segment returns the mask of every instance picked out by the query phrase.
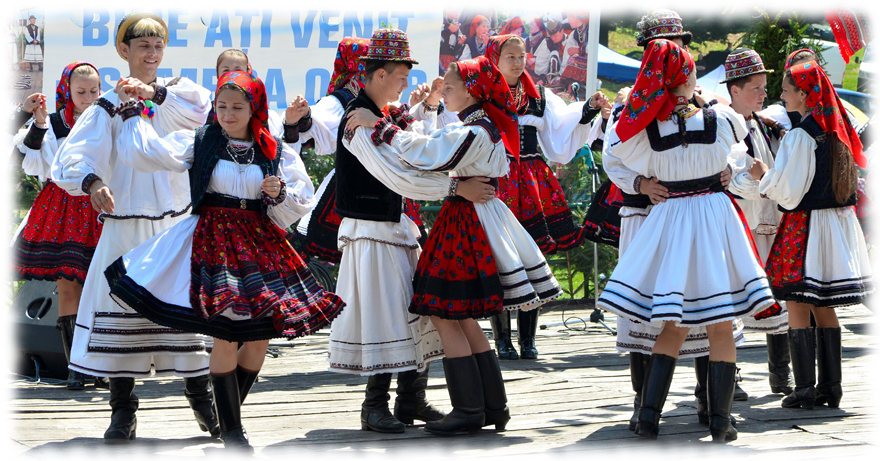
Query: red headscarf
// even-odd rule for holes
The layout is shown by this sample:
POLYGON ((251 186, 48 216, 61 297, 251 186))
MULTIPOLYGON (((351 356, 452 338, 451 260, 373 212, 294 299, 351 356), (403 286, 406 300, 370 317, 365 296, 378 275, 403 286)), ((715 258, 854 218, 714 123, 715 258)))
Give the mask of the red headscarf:
POLYGON ((618 137, 623 142, 631 138, 648 126, 650 122, 656 119, 665 119, 671 114, 676 104, 668 90, 685 84, 694 68, 694 61, 690 54, 684 51, 671 41, 657 38, 649 43, 644 55, 639 73, 617 126, 618 137))
POLYGON ((249 124, 254 136, 255 141, 260 147, 266 157, 274 160, 278 143, 268 130, 268 105, 267 96, 264 84, 260 79, 251 73, 232 71, 222 75, 218 81, 215 99, 224 85, 232 84, 245 92, 251 105, 251 118, 249 124))
POLYGON ((476 30, 480 23, 484 21, 489 22, 488 18, 482 15, 477 15, 473 18, 472 22, 472 26, 469 32, 469 37, 471 37, 475 35, 476 34, 476 30))
POLYGON ((61 114, 69 127, 74 126, 74 111, 75 107, 73 103, 71 95, 70 82, 71 75, 74 69, 80 66, 85 65, 91 67, 95 70, 96 74, 100 75, 96 67, 88 62, 76 61, 64 67, 61 78, 56 88, 55 103, 56 101, 56 112, 61 114))
POLYGON ((792 66, 792 61, 795 55, 803 51, 806 51, 812 53, 813 53, 814 57, 816 53, 811 50, 806 48, 802 48, 794 51, 787 56, 786 61, 785 59, 784 69, 788 69, 792 66))
POLYGON ((516 29, 520 28, 524 28, 524 24, 522 20, 519 16, 515 16, 508 21, 502 28, 499 32, 499 35, 503 35, 512 34, 516 29))
POLYGON ((863 148, 861 141, 851 124, 835 89, 822 68, 814 60, 806 63, 795 65, 789 69, 796 86, 807 93, 806 104, 815 120, 824 131, 836 133, 838 139, 848 147, 859 167, 866 168, 867 162, 862 152, 863 148))
POLYGON ((342 39, 339 44, 336 57, 334 63, 334 71, 327 92, 328 95, 337 90, 344 88, 350 81, 354 80, 362 90, 365 85, 364 62, 358 58, 367 55, 370 39, 352 37, 342 39))
POLYGON ((500 129, 505 147, 515 158, 519 159, 520 148, 518 119, 509 88, 500 71, 491 61, 484 56, 480 56, 474 59, 456 62, 460 75, 466 86, 468 93, 482 103, 482 109, 490 120, 500 129))
MULTIPOLYGON (((497 35, 490 38, 485 55, 491 62, 497 66, 499 62, 502 48, 505 42, 515 36, 507 33, 506 35, 497 35)), ((539 98, 539 94, 537 89, 530 74, 525 70, 520 77, 520 82, 523 86, 524 93, 533 98, 539 98)), ((528 104, 528 98, 523 98, 519 105, 528 104)), ((514 109, 519 110, 520 106, 514 109)), ((513 83, 508 81, 508 84, 513 83)))

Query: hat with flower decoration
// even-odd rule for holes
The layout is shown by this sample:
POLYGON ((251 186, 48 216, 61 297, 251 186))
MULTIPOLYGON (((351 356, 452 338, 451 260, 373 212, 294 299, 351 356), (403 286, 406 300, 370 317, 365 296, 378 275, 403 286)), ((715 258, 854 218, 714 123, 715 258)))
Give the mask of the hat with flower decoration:
POLYGON ((766 73, 772 73, 774 70, 766 69, 760 56, 755 50, 743 48, 735 49, 727 58, 724 65, 725 71, 725 79, 719 83, 724 83, 747 76, 766 73))
POLYGON ((408 62, 414 64, 419 63, 410 56, 410 47, 406 33, 398 29, 382 28, 374 32, 370 40, 367 54, 358 59, 365 61, 385 61, 408 62))
POLYGON ((685 46, 691 42, 692 36, 691 32, 684 31, 681 17, 674 11, 666 9, 658 9, 647 15, 643 16, 637 24, 639 32, 637 36, 637 45, 644 47, 652 40, 659 38, 664 38, 668 39, 677 38, 681 38, 685 46))

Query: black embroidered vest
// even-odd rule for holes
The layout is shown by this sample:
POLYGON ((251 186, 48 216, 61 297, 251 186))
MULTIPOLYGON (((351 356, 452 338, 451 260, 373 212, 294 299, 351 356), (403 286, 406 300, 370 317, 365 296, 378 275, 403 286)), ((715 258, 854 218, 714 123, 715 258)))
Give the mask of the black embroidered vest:
POLYGON ((349 103, 358 97, 352 93, 348 88, 344 87, 333 92, 329 96, 335 97, 339 101, 345 111, 349 103))
MULTIPOLYGON (((192 213, 198 214, 200 205, 206 193, 211 176, 216 165, 219 160, 227 160, 232 161, 226 149, 227 139, 223 136, 222 129, 219 124, 200 126, 195 132, 194 157, 193 164, 189 171, 191 194, 192 213)), ((253 163, 260 166, 265 175, 277 175, 281 157, 282 141, 276 138, 277 148, 275 159, 269 159, 262 152, 258 144, 254 143, 255 155, 253 163)), ((264 215, 267 209, 262 200, 261 210, 264 215)))
POLYGON ((66 138, 71 130, 71 128, 66 126, 61 114, 56 112, 49 115, 49 121, 56 139, 60 141, 61 139, 66 138))
MULTIPOLYGON (((520 141, 520 158, 542 158, 542 152, 538 140, 537 129, 532 126, 519 125, 520 141)), ((539 94, 539 98, 528 97, 528 104, 524 110, 517 115, 532 115, 538 117, 543 117, 546 108, 545 89, 542 85, 536 85, 539 94)))
POLYGON ((345 121, 348 114, 358 108, 366 108, 379 118, 384 116, 375 103, 367 97, 366 92, 361 91, 359 95, 347 105, 343 120, 339 125, 337 136, 337 146, 335 155, 336 171, 336 185, 335 210, 339 216, 374 221, 399 222, 403 207, 403 198, 398 194, 385 186, 373 176, 368 171, 360 162, 343 144, 345 132, 345 121))
POLYGON ((792 212, 833 208, 852 206, 856 204, 856 194, 854 194, 843 204, 838 203, 834 196, 832 185, 832 153, 829 145, 826 141, 826 134, 810 114, 801 119, 797 127, 805 130, 817 143, 817 147, 814 153, 815 157, 815 173, 810 187, 797 207, 790 211, 779 206, 779 210, 783 212, 792 212))

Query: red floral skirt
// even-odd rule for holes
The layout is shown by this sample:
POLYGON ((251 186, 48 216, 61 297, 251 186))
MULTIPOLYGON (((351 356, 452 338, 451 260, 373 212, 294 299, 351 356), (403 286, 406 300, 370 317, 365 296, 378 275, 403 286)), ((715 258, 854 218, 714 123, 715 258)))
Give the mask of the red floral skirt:
POLYGON ((344 303, 338 296, 323 289, 317 282, 303 261, 286 240, 284 233, 267 217, 257 212, 204 206, 200 211, 200 218, 194 232, 191 265, 191 304, 203 318, 211 322, 228 310, 256 322, 262 319, 271 320, 275 330, 283 336, 291 338, 309 334, 329 324, 342 310, 344 303))
POLYGON ((522 158, 519 162, 511 159, 509 175, 499 179, 499 197, 510 209, 533 239, 544 254, 554 254, 558 251, 565 251, 580 246, 584 237, 584 228, 575 224, 573 216, 568 206, 561 186, 550 168, 541 157, 522 158))
MULTIPOLYGON (((336 175, 334 174, 312 213, 308 226, 307 233, 304 239, 306 251, 308 255, 317 259, 335 264, 340 263, 342 254, 338 249, 337 237, 342 218, 335 211, 336 175)), ((405 213, 416 223, 420 230, 419 244, 423 245, 428 237, 420 213, 420 205, 409 199, 405 199, 405 213)))
POLYGON ((777 235, 771 248, 766 267, 769 282, 775 294, 790 291, 794 287, 802 286, 805 278, 804 265, 809 232, 810 210, 784 213, 778 229, 777 235))
POLYGON ((23 279, 55 281, 62 278, 83 283, 102 230, 103 224, 98 221, 98 213, 93 210, 88 196, 71 196, 49 180, 37 196, 31 209, 30 214, 15 249, 15 267, 23 279))
POLYGON ((414 295, 408 311, 417 314, 457 320, 471 318, 485 318, 502 311, 504 294, 500 278, 488 240, 472 203, 456 197, 446 199, 439 213, 419 260, 413 281, 414 295))
POLYGON ((584 238, 599 243, 607 244, 615 247, 619 247, 621 218, 619 214, 624 199, 620 190, 612 181, 606 180, 594 194, 583 224, 584 238))

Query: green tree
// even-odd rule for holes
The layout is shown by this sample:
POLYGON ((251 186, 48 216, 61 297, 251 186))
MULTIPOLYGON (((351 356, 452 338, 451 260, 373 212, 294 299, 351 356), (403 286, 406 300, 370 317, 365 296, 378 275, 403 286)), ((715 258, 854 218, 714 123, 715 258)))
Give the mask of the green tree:
POLYGON ((781 11, 772 18, 766 11, 755 7, 761 16, 760 20, 753 24, 740 41, 740 45, 753 49, 760 55, 766 68, 775 70, 775 72, 767 75, 767 84, 768 102, 774 102, 779 100, 785 61, 789 53, 801 48, 809 48, 818 54, 820 66, 825 64, 820 54, 828 48, 819 44, 816 40, 807 36, 806 31, 809 24, 799 18, 798 13, 781 11))

